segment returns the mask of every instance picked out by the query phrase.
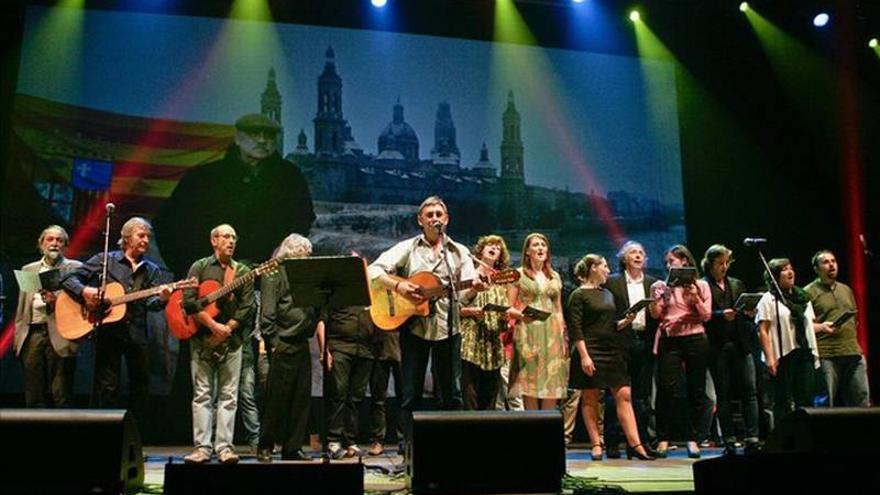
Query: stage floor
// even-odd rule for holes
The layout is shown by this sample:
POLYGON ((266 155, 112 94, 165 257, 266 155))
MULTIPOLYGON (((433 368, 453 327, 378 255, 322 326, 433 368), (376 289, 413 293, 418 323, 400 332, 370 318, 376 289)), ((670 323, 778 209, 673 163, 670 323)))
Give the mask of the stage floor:
MULTIPOLYGON (((588 448, 573 448, 566 451, 568 475, 588 479, 593 482, 618 486, 632 493, 694 493, 692 464, 694 460, 688 459, 684 448, 673 449, 667 459, 652 461, 629 461, 625 459, 606 459, 592 462, 588 448)), ((388 446, 386 454, 381 456, 364 456, 365 472, 364 485, 366 493, 379 492, 401 491, 406 487, 403 475, 391 475, 402 466, 402 457, 397 455, 394 446, 388 446)), ((144 447, 145 463, 145 488, 143 493, 161 493, 164 485, 164 469, 167 462, 183 463, 183 456, 191 452, 191 447, 144 447)), ((721 449, 703 449, 703 459, 721 455, 721 449)), ((257 463, 254 454, 240 453, 242 463, 257 463)), ((320 462, 318 452, 307 452, 315 457, 314 462, 320 462)), ((333 462, 357 462, 357 458, 332 461, 333 462)), ((281 462, 276 455, 275 463, 281 462)))

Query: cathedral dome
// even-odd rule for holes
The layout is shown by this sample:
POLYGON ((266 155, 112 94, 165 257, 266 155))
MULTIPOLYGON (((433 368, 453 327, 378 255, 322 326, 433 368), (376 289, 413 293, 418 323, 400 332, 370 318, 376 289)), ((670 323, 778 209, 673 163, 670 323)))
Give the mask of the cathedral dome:
POLYGON ((378 150, 380 155, 386 151, 398 151, 406 160, 418 160, 418 152, 419 142, 418 137, 414 130, 409 124, 405 122, 403 114, 403 107, 398 100, 394 107, 393 120, 385 127, 379 136, 378 141, 378 150))

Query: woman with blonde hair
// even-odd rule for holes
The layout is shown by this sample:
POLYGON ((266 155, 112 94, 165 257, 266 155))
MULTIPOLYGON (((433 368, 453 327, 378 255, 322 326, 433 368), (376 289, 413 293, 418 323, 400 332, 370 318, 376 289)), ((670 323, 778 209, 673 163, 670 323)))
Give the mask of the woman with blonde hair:
POLYGON ((514 354, 511 365, 511 394, 522 394, 526 409, 554 409, 558 399, 565 397, 568 383, 568 354, 561 300, 562 286, 561 276, 551 267, 550 242, 544 234, 532 233, 527 236, 524 242, 519 281, 508 288, 508 300, 512 307, 508 315, 517 320, 514 332, 514 354), (546 320, 534 320, 524 315, 522 309, 531 307, 551 314, 546 320))

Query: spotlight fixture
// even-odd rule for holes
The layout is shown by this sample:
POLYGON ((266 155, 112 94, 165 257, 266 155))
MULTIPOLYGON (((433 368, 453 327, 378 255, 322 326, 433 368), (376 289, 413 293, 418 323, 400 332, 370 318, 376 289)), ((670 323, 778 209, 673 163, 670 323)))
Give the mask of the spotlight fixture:
POLYGON ((381 8, 386 6, 387 4, 387 0, 371 0, 371 2, 374 7, 381 8))
POLYGON ((741 2, 739 6, 739 10, 744 13, 748 11, 750 8, 748 2, 744 2, 746 1, 742 2, 741 2))
POLYGON ((877 48, 880 43, 877 38, 871 38, 868 43, 868 46, 872 48, 877 48))
POLYGON ((632 10, 629 15, 629 19, 634 23, 639 21, 640 19, 640 15, 639 11, 635 10, 632 10))
POLYGON ((827 25, 830 19, 830 17, 827 13, 823 12, 818 14, 814 17, 813 22, 814 26, 819 27, 823 27, 827 25))

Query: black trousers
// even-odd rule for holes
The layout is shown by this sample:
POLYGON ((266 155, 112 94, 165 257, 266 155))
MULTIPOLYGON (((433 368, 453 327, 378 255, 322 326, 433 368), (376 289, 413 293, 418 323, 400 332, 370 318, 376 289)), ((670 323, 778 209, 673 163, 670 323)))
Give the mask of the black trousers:
POLYGON ((376 360, 373 365, 370 381, 370 393, 372 398, 371 407, 371 430, 370 435, 373 442, 385 443, 387 429, 392 428, 396 433, 396 441, 403 441, 402 422, 396 417, 389 421, 389 416, 387 412, 387 394, 389 379, 393 375, 395 397, 400 401, 402 397, 402 392, 400 370, 400 362, 392 360, 376 360))
POLYGON ((261 422, 259 449, 271 449, 276 442, 282 444, 282 459, 294 458, 304 442, 307 435, 311 395, 311 359, 308 342, 292 345, 281 343, 277 345, 272 353, 265 412, 261 422))
POLYGON ((687 441, 696 441, 705 408, 705 388, 709 349, 708 339, 704 333, 679 337, 660 337, 658 353, 658 402, 657 435, 659 440, 669 440, 674 422, 674 393, 681 383, 683 365, 687 391, 688 417, 686 436, 687 441))
POLYGON ((58 408, 73 407, 73 381, 76 364, 76 357, 60 357, 51 345, 46 325, 32 325, 19 353, 23 368, 25 403, 27 407, 42 408, 54 407, 58 408))
POLYGON ((500 386, 501 375, 500 374, 500 369, 492 370, 485 370, 473 363, 462 360, 462 388, 463 408, 466 410, 493 410, 500 386))
MULTIPOLYGON (((631 381, 631 397, 641 442, 646 445, 650 442, 649 431, 649 426, 653 413, 651 402, 654 380, 655 359, 652 350, 653 341, 646 337, 637 336, 629 350, 627 363, 631 381)), ((607 445, 619 444, 625 441, 625 437, 622 431, 616 409, 616 405, 613 395, 609 393, 605 395, 604 408, 604 438, 607 445)))
POLYGON ((793 350, 778 360, 777 373, 773 380, 774 402, 773 408, 774 428, 787 414, 800 407, 813 407, 816 373, 813 356, 810 350, 798 348, 793 350))
POLYGON ((105 327, 97 331, 94 380, 95 406, 99 408, 121 408, 120 391, 120 382, 121 364, 124 356, 128 380, 129 409, 140 422, 144 415, 149 392, 149 370, 147 345, 133 342, 125 333, 127 328, 105 327))
POLYGON ((441 410, 461 410, 462 399, 460 386, 461 372, 461 361, 460 356, 461 334, 456 334, 441 341, 429 341, 413 335, 407 328, 400 332, 401 358, 402 394, 401 410, 404 430, 408 440, 411 432, 412 412, 424 409, 423 400, 424 382, 430 357, 433 375, 435 393, 441 410))
POLYGON ((373 359, 369 358, 356 356, 331 349, 332 361, 332 368, 324 371, 324 398, 327 405, 327 442, 340 442, 344 448, 357 443, 358 431, 358 414, 365 397, 373 365, 373 359))

